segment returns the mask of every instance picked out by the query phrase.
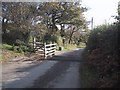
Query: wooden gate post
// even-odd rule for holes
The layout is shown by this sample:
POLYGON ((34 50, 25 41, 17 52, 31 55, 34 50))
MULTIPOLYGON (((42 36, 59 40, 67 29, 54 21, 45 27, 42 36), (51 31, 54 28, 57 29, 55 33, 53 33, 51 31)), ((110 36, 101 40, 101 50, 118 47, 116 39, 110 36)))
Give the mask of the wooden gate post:
POLYGON ((37 38, 33 37, 33 47, 34 51, 36 47, 36 39, 37 38))
POLYGON ((46 60, 47 56, 46 53, 47 55, 46 48, 46 41, 44 44, 44 56, 46 60))
POLYGON ((44 58, 46 59, 48 56, 51 57, 56 54, 55 53, 56 44, 51 44, 53 43, 48 44, 44 43, 44 58))

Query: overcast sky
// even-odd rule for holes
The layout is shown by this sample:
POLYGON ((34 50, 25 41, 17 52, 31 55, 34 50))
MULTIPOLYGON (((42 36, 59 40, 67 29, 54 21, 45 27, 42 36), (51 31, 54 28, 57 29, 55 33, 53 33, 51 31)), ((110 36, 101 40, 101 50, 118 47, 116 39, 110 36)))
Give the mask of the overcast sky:
POLYGON ((113 17, 110 17, 116 15, 117 15, 117 11, 118 3, 120 0, 82 0, 82 6, 85 6, 90 8, 90 10, 85 13, 85 15, 88 21, 89 20, 90 20, 92 16, 94 20, 94 26, 96 26, 102 24, 106 22, 107 23, 111 23, 115 21, 113 17))

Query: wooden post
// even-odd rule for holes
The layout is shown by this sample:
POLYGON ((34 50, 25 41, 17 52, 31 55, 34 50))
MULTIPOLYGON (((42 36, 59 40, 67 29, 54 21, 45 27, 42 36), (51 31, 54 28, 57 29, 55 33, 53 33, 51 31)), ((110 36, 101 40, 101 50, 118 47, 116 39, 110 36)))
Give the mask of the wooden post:
POLYGON ((91 29, 92 31, 94 27, 93 26, 93 18, 92 16, 91 23, 91 29))
POLYGON ((36 39, 37 38, 33 37, 33 47, 34 51, 36 47, 36 39))
POLYGON ((56 44, 54 43, 55 44, 54 48, 55 46, 54 50, 54 54, 52 55, 55 55, 56 49, 56 44))
POLYGON ((47 58, 46 51, 46 41, 44 44, 44 58, 46 59, 47 58))

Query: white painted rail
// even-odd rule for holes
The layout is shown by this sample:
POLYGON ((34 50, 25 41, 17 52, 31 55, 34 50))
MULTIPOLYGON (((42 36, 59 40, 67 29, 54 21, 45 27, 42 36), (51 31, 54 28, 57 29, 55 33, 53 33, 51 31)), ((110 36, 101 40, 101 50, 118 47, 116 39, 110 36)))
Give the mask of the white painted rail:
POLYGON ((33 49, 35 52, 39 52, 39 55, 43 55, 45 59, 48 57, 53 57, 51 56, 55 55, 56 48, 56 44, 54 43, 46 44, 45 42, 44 44, 40 42, 37 42, 35 37, 33 37, 33 42, 30 42, 28 43, 32 43, 33 47, 33 49))
POLYGON ((56 46, 55 42, 54 44, 50 43, 52 44, 48 44, 44 43, 44 56, 46 59, 49 55, 51 58, 54 54, 55 55, 56 46))
POLYGON ((39 54, 43 55, 44 53, 44 58, 46 59, 48 57, 53 57, 51 56, 55 55, 56 48, 56 44, 55 43, 45 44, 47 43, 42 44, 39 42, 35 42, 34 44, 34 48, 35 52, 39 52, 39 54))

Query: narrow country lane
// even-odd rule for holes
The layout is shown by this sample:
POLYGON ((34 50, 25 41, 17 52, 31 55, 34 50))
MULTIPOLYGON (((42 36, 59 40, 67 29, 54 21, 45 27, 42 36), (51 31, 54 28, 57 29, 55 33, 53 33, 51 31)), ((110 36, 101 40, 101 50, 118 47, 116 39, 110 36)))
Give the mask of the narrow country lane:
POLYGON ((32 63, 29 61, 22 63, 18 63, 18 65, 14 64, 12 66, 12 64, 7 67, 8 66, 3 65, 3 81, 2 79, 3 84, 3 88, 80 88, 80 80, 79 69, 81 58, 81 54, 83 50, 84 49, 77 49, 75 50, 61 54, 55 56, 47 60, 37 62, 33 63, 32 63), (16 66, 20 65, 17 68, 16 66), (16 68, 14 68, 15 66, 16 68))

